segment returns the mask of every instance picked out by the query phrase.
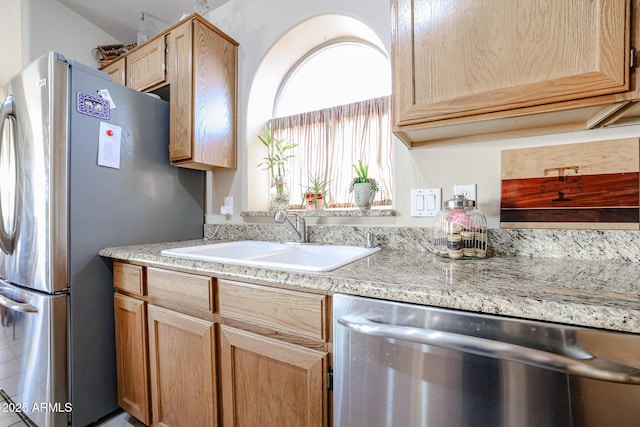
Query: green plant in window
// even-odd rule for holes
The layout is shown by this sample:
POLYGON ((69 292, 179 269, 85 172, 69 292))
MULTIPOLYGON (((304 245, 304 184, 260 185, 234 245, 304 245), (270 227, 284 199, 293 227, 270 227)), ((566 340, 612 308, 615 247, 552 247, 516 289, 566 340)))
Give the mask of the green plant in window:
POLYGON ((288 160, 295 156, 288 151, 298 146, 298 144, 288 142, 283 139, 278 139, 274 137, 268 125, 264 124, 264 134, 258 136, 258 137, 267 150, 268 155, 263 158, 264 161, 259 164, 265 170, 270 170, 272 179, 284 178, 286 170, 286 164, 288 160))
POLYGON ((267 154, 259 165, 265 170, 271 171, 271 208, 276 210, 287 209, 289 206, 289 190, 285 182, 286 164, 290 158, 294 157, 290 150, 291 150, 299 145, 289 142, 284 139, 278 139, 274 137, 267 123, 264 124, 264 134, 258 137, 267 150, 267 154))
POLYGON ((369 166, 364 164, 359 160, 357 165, 353 165, 354 170, 356 175, 351 182, 349 190, 352 192, 355 184, 362 183, 368 183, 371 185, 371 189, 377 193, 378 189, 377 181, 373 178, 368 177, 369 166))
POLYGON ((322 179, 318 176, 309 176, 309 185, 303 193, 303 204, 305 207, 309 200, 316 209, 322 209, 318 202, 323 201, 322 206, 324 206, 326 202, 326 195, 328 192, 328 187, 331 181, 332 180, 328 180, 322 179))

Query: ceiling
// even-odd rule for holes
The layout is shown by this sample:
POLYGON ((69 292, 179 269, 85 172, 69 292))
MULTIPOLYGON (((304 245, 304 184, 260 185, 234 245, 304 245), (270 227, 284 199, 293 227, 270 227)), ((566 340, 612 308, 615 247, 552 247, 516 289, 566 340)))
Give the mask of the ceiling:
POLYGON ((197 12, 205 15, 209 9, 214 9, 230 0, 108 0, 57 0, 122 43, 127 44, 137 41, 137 32, 140 26, 140 14, 145 13, 145 23, 147 36, 151 37, 178 21, 182 15, 197 12))

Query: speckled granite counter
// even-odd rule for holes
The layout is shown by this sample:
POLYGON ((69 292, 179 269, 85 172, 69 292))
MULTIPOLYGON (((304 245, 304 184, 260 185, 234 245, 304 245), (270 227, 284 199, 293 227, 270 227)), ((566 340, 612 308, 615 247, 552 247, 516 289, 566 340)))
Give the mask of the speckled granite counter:
POLYGON ((640 266, 637 262, 515 257, 493 257, 485 260, 455 261, 442 260, 427 252, 413 252, 397 250, 383 250, 369 257, 328 273, 304 273, 227 265, 162 256, 160 252, 166 248, 209 243, 203 240, 102 249, 99 254, 106 257, 219 277, 329 293, 343 293, 457 309, 640 333, 640 297, 639 292, 640 266))

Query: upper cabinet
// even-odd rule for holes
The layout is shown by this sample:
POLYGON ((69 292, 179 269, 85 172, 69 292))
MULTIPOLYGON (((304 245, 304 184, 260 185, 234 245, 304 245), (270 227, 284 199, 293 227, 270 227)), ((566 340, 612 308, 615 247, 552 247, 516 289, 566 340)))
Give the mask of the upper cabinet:
POLYGON ((237 99, 237 51, 238 43, 199 15, 193 14, 129 52, 123 57, 103 68, 116 81, 120 74, 115 74, 115 68, 125 67, 126 85, 140 91, 154 92, 170 102, 170 138, 169 155, 171 163, 178 166, 204 170, 233 169, 237 167, 236 117, 237 99))
POLYGON ((118 59, 111 62, 102 68, 101 70, 109 75, 114 82, 122 85, 126 85, 125 61, 123 57, 122 59, 118 59))
POLYGON ((210 169, 209 164, 219 168, 236 168, 236 91, 237 43, 226 37, 205 20, 192 19, 174 29, 167 37, 167 52, 168 78, 170 85, 171 134, 170 143, 170 157, 173 164, 190 166, 201 169, 210 169))
POLYGON ((159 37, 140 46, 125 58, 126 64, 127 76, 126 85, 136 90, 142 91, 166 83, 166 73, 165 54, 166 48, 165 41, 165 37, 159 37))
POLYGON ((638 98, 638 84, 633 68, 632 46, 637 38, 636 23, 639 8, 636 0, 477 0, 393 0, 393 67, 394 131, 409 147, 592 128, 610 123, 612 117, 628 108, 627 104, 638 98))

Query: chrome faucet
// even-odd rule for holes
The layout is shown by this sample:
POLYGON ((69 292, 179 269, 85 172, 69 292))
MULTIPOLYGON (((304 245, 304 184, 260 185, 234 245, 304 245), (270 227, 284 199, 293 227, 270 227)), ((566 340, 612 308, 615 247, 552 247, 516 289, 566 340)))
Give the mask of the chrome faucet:
POLYGON ((305 243, 307 239, 306 230, 306 225, 305 221, 303 217, 297 214, 291 213, 287 214, 287 212, 283 210, 279 210, 275 212, 274 219, 275 223, 283 224, 283 222, 295 236, 296 242, 301 243, 305 243), (289 218, 289 216, 295 217, 295 227, 289 218))
POLYGON ((376 247, 376 238, 379 237, 386 236, 386 233, 381 233, 367 232, 365 236, 366 240, 365 248, 372 248, 376 247))
POLYGON ((366 235, 366 243, 365 247, 368 248, 374 248, 375 246, 375 233, 371 232, 367 232, 366 235))

